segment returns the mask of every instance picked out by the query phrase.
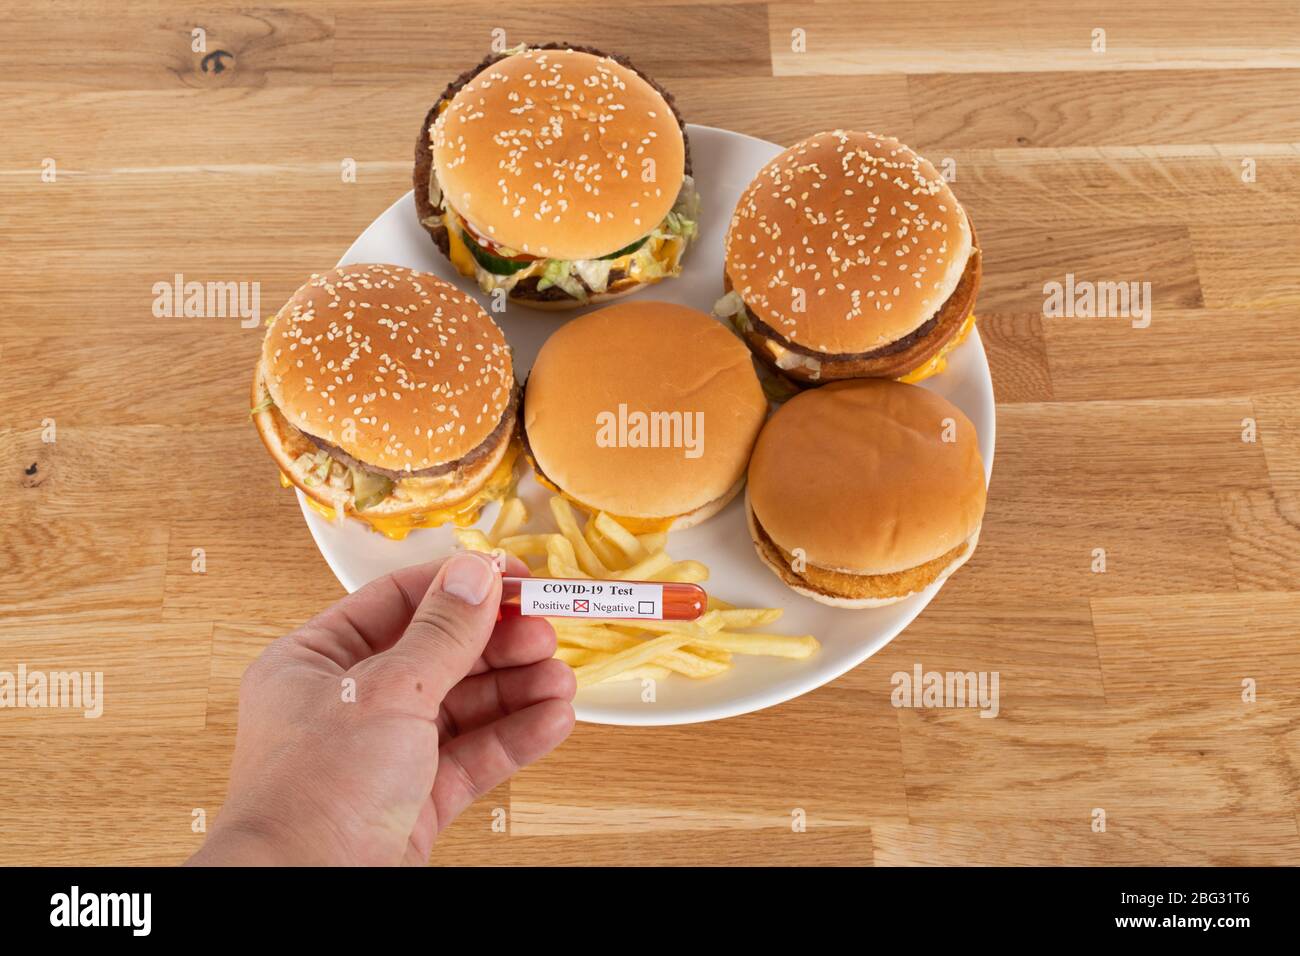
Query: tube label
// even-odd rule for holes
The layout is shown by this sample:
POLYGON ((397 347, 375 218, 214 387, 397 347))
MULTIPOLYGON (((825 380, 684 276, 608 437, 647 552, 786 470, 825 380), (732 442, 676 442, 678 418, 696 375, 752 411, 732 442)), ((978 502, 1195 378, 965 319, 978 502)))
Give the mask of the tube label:
POLYGON ((663 619, 663 585, 650 583, 540 579, 523 578, 520 584, 520 611, 521 615, 607 619, 663 619))

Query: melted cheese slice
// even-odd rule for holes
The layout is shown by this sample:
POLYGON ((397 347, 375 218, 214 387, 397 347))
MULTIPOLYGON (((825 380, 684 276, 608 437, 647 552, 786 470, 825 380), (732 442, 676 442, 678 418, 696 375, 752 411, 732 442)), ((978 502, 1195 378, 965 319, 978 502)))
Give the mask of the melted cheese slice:
MULTIPOLYGON (((392 540, 402 540, 417 528, 435 528, 450 523, 462 528, 476 523, 483 506, 506 495, 514 480, 514 465, 519 452, 517 447, 511 447, 491 475, 483 488, 469 497, 439 509, 395 516, 366 515, 347 510, 347 516, 363 521, 375 531, 392 540)), ((307 502, 310 507, 332 522, 338 521, 337 511, 308 497, 307 502)), ((293 483, 281 473, 281 484, 289 488, 293 483)))
POLYGON ((463 238, 462 225, 459 219, 449 206, 445 206, 445 214, 448 228, 449 258, 453 264, 461 274, 472 278, 476 276, 476 263, 463 238))
POLYGON ((958 333, 942 347, 940 351, 927 362, 897 380, 904 383, 916 383, 943 372, 947 366, 947 356, 967 339, 976 322, 976 318, 973 311, 964 321, 958 333))

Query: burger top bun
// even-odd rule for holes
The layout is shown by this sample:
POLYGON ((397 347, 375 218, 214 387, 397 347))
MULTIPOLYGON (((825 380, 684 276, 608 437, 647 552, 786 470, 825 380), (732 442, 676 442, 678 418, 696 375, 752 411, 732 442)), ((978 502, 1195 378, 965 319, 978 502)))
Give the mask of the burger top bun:
POLYGON ((741 197, 734 212, 725 244, 725 268, 728 280, 755 315, 791 343, 831 354, 865 353, 900 339, 922 326, 956 290, 972 253, 972 232, 965 213, 945 181, 930 163, 895 139, 870 133, 839 130, 819 133, 788 148, 763 167, 741 197))
POLYGON ((362 463, 396 471, 417 471, 460 459, 483 443, 496 430, 508 406, 515 384, 511 355, 500 329, 473 298, 435 276, 392 265, 349 265, 315 275, 290 298, 273 319, 262 345, 261 376, 272 399, 289 424, 338 448, 362 463))
POLYGON ((737 491, 768 406, 747 348, 723 324, 700 312, 671 303, 638 301, 611 305, 574 319, 555 332, 542 347, 526 383, 523 420, 528 448, 543 476, 586 508, 633 518, 659 519, 687 515, 737 491), (673 417, 690 431, 681 431, 683 442, 652 447, 632 431, 653 415, 673 417))
POLYGON ((749 500, 754 516, 774 542, 789 553, 801 549, 809 565, 856 574, 886 574, 906 570, 936 559, 970 539, 980 528, 986 500, 985 476, 974 426, 960 410, 937 394, 917 386, 875 379, 834 383, 798 394, 777 411, 759 436, 748 471, 749 500))
POLYGON ((686 146, 675 113, 659 92, 633 70, 611 59, 576 50, 529 49, 496 61, 466 83, 435 122, 431 134, 435 172, 447 202, 483 236, 499 244, 535 256, 570 260, 598 258, 631 244, 657 226, 673 206, 683 182, 686 146))

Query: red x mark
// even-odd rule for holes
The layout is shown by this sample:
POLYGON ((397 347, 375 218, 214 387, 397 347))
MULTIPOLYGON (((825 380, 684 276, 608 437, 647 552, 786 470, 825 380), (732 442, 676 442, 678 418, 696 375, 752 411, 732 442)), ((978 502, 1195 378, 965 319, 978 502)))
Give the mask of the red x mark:
POLYGON ((590 612, 589 601, 587 600, 583 600, 575 599, 573 602, 573 612, 590 612))

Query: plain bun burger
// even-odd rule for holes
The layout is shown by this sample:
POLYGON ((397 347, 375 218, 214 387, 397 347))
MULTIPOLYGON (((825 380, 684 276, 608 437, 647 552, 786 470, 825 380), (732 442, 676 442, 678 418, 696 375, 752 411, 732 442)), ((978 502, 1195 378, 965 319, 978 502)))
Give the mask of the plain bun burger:
POLYGON ((539 481, 590 513, 605 511, 636 533, 688 528, 716 514, 741 490, 750 454, 768 407, 747 349, 725 326, 703 313, 664 301, 613 304, 571 321, 554 333, 542 348, 524 386, 523 417, 525 447, 539 481))
POLYGON ((985 474, 974 426, 958 408, 925 388, 886 380, 833 383, 795 396, 777 411, 759 436, 748 471, 747 512, 750 532, 761 561, 792 590, 825 604, 846 608, 864 608, 891 604, 946 578, 971 557, 978 539, 986 501, 985 474))
POLYGON ((683 254, 697 232, 698 209, 684 125, 668 93, 624 59, 589 48, 554 43, 492 55, 452 83, 429 111, 417 142, 414 191, 421 224, 461 273, 476 280, 483 291, 505 290, 514 302, 542 309, 566 309, 623 295, 680 272, 683 254))
POLYGON ((870 133, 839 130, 819 133, 792 146, 764 166, 737 203, 725 242, 725 295, 714 312, 730 319, 754 352, 769 368, 799 388, 843 379, 886 378, 918 381, 944 369, 946 355, 969 334, 981 271, 981 254, 967 215, 946 182, 929 162, 895 139, 870 133))
POLYGON ((504 495, 513 485, 518 446, 516 435, 517 388, 510 351, 499 328, 470 296, 432 275, 390 265, 352 265, 315 275, 293 295, 269 323, 252 386, 252 418, 285 483, 298 487, 316 508, 333 519, 356 518, 391 538, 403 538, 414 528, 473 523, 483 505, 504 495))

